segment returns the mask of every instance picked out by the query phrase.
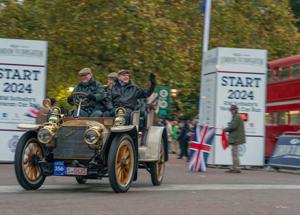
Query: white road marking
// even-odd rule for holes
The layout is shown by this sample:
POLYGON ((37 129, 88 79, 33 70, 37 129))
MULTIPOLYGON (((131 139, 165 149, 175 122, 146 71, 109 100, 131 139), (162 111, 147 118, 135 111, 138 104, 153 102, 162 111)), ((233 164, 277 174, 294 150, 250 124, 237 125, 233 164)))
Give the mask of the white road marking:
MULTIPOLYGON (((208 191, 237 190, 300 190, 300 185, 284 185, 276 184, 278 185, 260 184, 211 184, 207 185, 201 184, 203 185, 193 184, 175 184, 171 185, 165 185, 149 187, 134 186, 130 188, 130 192, 153 191, 199 191, 204 190, 208 191)), ((26 191, 18 185, 0 186, 0 193, 5 193, 38 192, 44 193, 45 192, 86 192, 93 191, 91 192, 100 191, 111 191, 109 184, 91 184, 79 185, 74 184, 70 185, 44 185, 39 189, 35 191, 26 191)))

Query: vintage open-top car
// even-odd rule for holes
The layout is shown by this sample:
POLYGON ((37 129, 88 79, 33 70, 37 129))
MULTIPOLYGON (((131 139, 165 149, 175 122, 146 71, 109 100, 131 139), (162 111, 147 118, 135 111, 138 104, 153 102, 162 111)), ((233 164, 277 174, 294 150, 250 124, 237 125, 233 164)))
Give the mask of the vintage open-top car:
POLYGON ((31 125, 21 124, 18 126, 27 130, 20 139, 17 145, 15 156, 15 170, 18 182, 25 190, 34 190, 39 188, 43 183, 47 176, 74 176, 79 184, 83 184, 89 179, 100 179, 104 177, 108 177, 112 189, 116 192, 127 192, 133 181, 137 179, 138 168, 144 168, 150 173, 152 184, 156 186, 161 184, 163 179, 165 167, 165 163, 168 159, 167 148, 167 136, 165 128, 161 126, 153 126, 154 112, 153 104, 155 99, 148 98, 145 109, 132 112, 129 125, 125 125, 125 109, 121 107, 116 110, 116 117, 89 117, 83 118, 78 116, 80 108, 87 104, 86 94, 82 93, 75 93, 74 96, 78 110, 77 115, 68 117, 63 116, 59 107, 51 107, 47 98, 43 104, 50 110, 46 122, 41 124, 31 125))

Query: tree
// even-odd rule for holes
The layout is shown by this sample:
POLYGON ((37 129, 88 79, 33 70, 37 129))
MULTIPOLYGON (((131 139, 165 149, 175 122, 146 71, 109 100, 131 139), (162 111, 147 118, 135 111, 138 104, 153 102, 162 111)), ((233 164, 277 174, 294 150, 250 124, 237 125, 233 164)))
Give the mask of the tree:
POLYGON ((297 19, 297 23, 296 23, 299 31, 300 29, 300 0, 290 0, 290 5, 294 14, 297 19))
MULTIPOLYGON (((65 105, 66 97, 69 93, 65 89, 78 83, 77 72, 84 67, 91 67, 94 71, 97 79, 104 83, 108 73, 124 68, 131 70, 131 76, 137 84, 145 87, 149 85, 146 77, 152 72, 157 74, 159 84, 167 84, 178 89, 177 105, 186 116, 195 116, 198 108, 201 59, 203 20, 203 15, 200 10, 201 0, 190 1, 186 0, 142 0, 85 0, 81 1, 65 0, 25 0, 21 1, 13 0, 0 0, 0 37, 44 40, 48 40, 47 94, 56 98, 65 105)), ((296 20, 293 16, 288 0, 272 1, 274 0, 246 1, 232 0, 213 0, 212 11, 210 48, 219 47, 263 48, 268 50, 269 59, 273 59, 299 53, 299 34, 295 26, 296 20)))

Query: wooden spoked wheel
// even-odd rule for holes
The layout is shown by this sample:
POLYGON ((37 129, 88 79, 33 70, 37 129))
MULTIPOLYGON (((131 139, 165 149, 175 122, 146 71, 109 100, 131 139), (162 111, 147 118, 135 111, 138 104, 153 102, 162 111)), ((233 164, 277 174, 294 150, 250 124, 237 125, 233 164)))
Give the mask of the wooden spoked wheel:
POLYGON ((149 163, 148 165, 150 169, 151 179, 152 183, 154 186, 158 186, 162 183, 164 175, 165 169, 165 162, 164 149, 163 140, 160 145, 160 148, 158 161, 149 163))
POLYGON ((22 167, 24 175, 29 182, 34 183, 38 183, 39 179, 40 179, 42 174, 42 170, 41 169, 37 163, 38 160, 42 160, 44 157, 43 152, 41 147, 36 139, 29 139, 27 143, 24 148, 24 152, 22 161, 22 167))
POLYGON ((165 166, 164 155, 163 144, 161 144, 160 147, 160 152, 159 159, 157 163, 156 168, 158 178, 159 182, 160 180, 161 182, 164 175, 165 166))
POLYGON ((29 190, 34 190, 39 188, 43 184, 45 177, 41 168, 38 162, 44 159, 44 151, 42 145, 38 141, 36 137, 36 132, 29 131, 22 136, 19 141, 16 148, 15 157, 15 171, 17 179, 19 183, 24 189, 29 190))
POLYGON ((137 159, 133 141, 129 135, 125 134, 121 134, 114 137, 109 151, 108 164, 108 168, 109 180, 112 188, 116 193, 123 192, 127 192, 131 185, 135 171, 136 161, 137 159))
POLYGON ((133 169, 133 162, 134 164, 133 157, 133 149, 130 142, 128 140, 124 140, 120 145, 119 149, 116 156, 116 162, 115 169, 117 176, 118 183, 122 185, 123 186, 127 186, 130 181, 132 175, 133 169))

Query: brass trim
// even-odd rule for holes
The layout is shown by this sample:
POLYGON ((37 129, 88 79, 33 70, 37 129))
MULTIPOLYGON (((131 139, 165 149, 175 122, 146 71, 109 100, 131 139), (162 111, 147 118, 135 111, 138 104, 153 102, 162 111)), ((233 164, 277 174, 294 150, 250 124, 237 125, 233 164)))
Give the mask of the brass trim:
POLYGON ((57 128, 55 124, 49 124, 51 125, 47 125, 39 129, 38 134, 37 132, 37 136, 38 138, 37 138, 39 142, 45 144, 49 144, 53 139, 55 135, 57 128), (42 141, 39 137, 39 134, 42 129, 43 131, 43 129, 47 130, 50 133, 51 137, 48 141, 42 141))
POLYGON ((93 145, 98 144, 96 143, 100 140, 101 136, 102 129, 99 127, 94 126, 89 128, 84 132, 84 142, 89 145, 93 145), (96 132, 97 136, 97 138, 95 140, 91 142, 87 140, 86 135, 86 134, 88 131, 92 131, 96 132))
POLYGON ((125 116, 126 114, 126 109, 122 107, 120 107, 116 109, 115 113, 116 117, 114 122, 114 126, 116 127, 120 126, 124 126, 126 122, 125 116))

